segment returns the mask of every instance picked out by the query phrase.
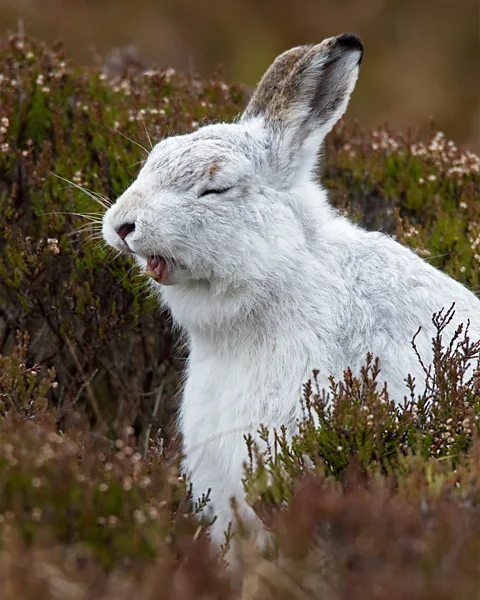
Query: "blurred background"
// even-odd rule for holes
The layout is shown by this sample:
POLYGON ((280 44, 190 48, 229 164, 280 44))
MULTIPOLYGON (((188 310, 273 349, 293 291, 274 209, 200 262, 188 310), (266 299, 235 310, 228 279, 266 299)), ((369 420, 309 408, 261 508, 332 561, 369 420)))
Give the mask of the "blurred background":
POLYGON ((288 47, 321 39, 345 31, 360 33, 366 49, 360 80, 349 110, 349 117, 359 119, 362 124, 372 126, 388 123, 392 128, 428 129, 430 117, 434 117, 436 126, 461 144, 480 151, 480 3, 476 0, 211 0, 203 2, 192 0, 0 0, 0 36, 23 27, 26 34, 48 41, 63 40, 69 57, 78 64, 85 65, 107 59, 112 65, 126 55, 140 65, 192 69, 207 76, 221 64, 227 81, 254 85, 274 57, 288 47))

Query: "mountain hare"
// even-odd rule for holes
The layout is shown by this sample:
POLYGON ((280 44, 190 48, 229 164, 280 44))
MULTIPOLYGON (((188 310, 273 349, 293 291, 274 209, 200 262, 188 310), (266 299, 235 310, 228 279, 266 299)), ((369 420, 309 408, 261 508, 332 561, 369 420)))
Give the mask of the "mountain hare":
POLYGON ((188 334, 190 353, 179 423, 184 442, 185 469, 190 475, 196 497, 211 488, 211 505, 218 518, 212 529, 213 538, 220 542, 231 515, 230 497, 242 498, 242 464, 246 457, 245 433, 255 433, 261 423, 270 428, 284 424, 292 431, 301 413, 301 387, 317 368, 320 380, 328 389, 330 375, 340 378, 347 366, 357 373, 369 351, 380 358, 381 376, 395 401, 402 401, 406 392, 404 379, 408 373, 423 382, 423 373, 410 343, 419 326, 423 327, 415 342, 425 363, 431 360, 432 313, 457 304, 452 331, 458 323, 470 321, 471 338, 480 339, 480 301, 473 293, 383 233, 366 232, 330 207, 325 190, 315 181, 316 156, 326 135, 345 111, 356 82, 363 50, 359 37, 346 33, 315 45, 296 47, 280 55, 263 76, 241 118, 236 123, 207 125, 193 133, 164 139, 153 149, 135 181, 104 215, 103 234, 108 244, 132 257, 153 280, 161 301, 188 334))

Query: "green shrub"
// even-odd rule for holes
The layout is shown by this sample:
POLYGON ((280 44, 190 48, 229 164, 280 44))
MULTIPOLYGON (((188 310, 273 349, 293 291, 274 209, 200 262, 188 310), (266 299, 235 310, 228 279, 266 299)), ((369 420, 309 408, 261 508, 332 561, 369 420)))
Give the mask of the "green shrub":
POLYGON ((150 426, 162 427, 161 436, 168 438, 170 420, 174 411, 173 394, 178 385, 178 365, 183 353, 174 353, 175 340, 165 316, 147 294, 143 282, 133 275, 130 261, 117 258, 98 240, 103 206, 120 194, 133 178, 145 153, 136 139, 148 144, 143 123, 157 140, 168 131, 190 131, 195 123, 213 118, 230 119, 240 110, 242 96, 239 90, 225 86, 218 77, 204 83, 193 77, 158 71, 120 81, 107 81, 101 72, 68 68, 60 48, 51 49, 30 40, 14 38, 0 47, 0 100, 2 125, 0 141, 0 296, 3 324, 0 352, 10 352, 15 342, 17 328, 30 334, 28 363, 56 369, 60 385, 49 393, 60 422, 71 407, 85 406, 99 430, 111 436, 131 424, 140 432, 150 426), (150 399, 153 390, 163 389, 159 413, 152 415, 150 399), (82 193, 83 186, 95 191, 82 193))

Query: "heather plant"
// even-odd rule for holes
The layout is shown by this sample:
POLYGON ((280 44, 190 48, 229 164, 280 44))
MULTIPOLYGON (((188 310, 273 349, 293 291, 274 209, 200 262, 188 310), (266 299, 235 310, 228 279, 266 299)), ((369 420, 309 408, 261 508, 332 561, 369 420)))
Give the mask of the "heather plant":
MULTIPOLYGON (((425 367, 425 379, 421 383, 406 377, 406 395, 402 406, 389 399, 387 386, 380 384, 380 361, 368 354, 360 378, 354 378, 348 369, 341 382, 332 379, 329 391, 319 389, 315 373, 303 392, 304 416, 293 439, 288 439, 285 428, 272 432, 262 427, 260 446, 247 437, 250 461, 245 470, 244 486, 247 498, 270 533, 270 552, 261 565, 250 558, 251 549, 246 541, 243 555, 250 568, 249 576, 258 598, 270 593, 274 598, 288 598, 293 588, 311 598, 468 598, 477 594, 480 581, 479 509, 480 355, 480 342, 469 340, 468 327, 460 327, 447 346, 441 337, 455 314, 452 307, 433 316, 437 336, 432 340, 433 363, 425 367)), ((240 531, 247 536, 248 528, 240 521, 240 531)))
POLYGON ((324 180, 334 192, 332 197, 337 206, 347 209, 365 226, 394 234, 399 241, 412 248, 435 265, 475 290, 479 288, 480 255, 478 251, 480 210, 478 199, 480 166, 479 157, 474 153, 460 149, 441 132, 435 131, 434 124, 426 142, 411 133, 406 135, 382 129, 365 132, 357 126, 352 129, 344 124, 338 127, 332 139, 333 152, 327 153, 324 180))
MULTIPOLYGON (((209 498, 191 498, 189 485, 179 473, 178 443, 173 425, 184 353, 180 340, 129 261, 109 254, 98 239, 101 213, 133 179, 149 144, 170 133, 192 131, 200 122, 231 119, 244 107, 247 91, 224 83, 219 74, 206 81, 170 70, 131 71, 126 64, 114 78, 99 69, 73 69, 59 46, 50 48, 22 36, 0 43, 0 597, 72 600, 222 598, 411 598, 415 600, 475 598, 480 586, 479 445, 480 414, 479 343, 469 338, 467 322, 447 346, 442 337, 456 307, 434 314, 433 364, 424 366, 424 380, 413 381, 405 372, 405 401, 395 407, 382 380, 381 357, 367 356, 359 379, 347 371, 341 381, 331 380, 329 390, 319 389, 314 373, 303 394, 304 416, 292 440, 282 430, 261 432, 267 451, 246 440, 251 455, 243 478, 248 499, 270 532, 272 547, 262 553, 243 540, 243 592, 236 590, 208 541, 209 523, 198 514, 209 498)), ((480 286, 480 159, 434 131, 425 137, 380 130, 370 132, 342 123, 334 130, 325 153, 323 177, 335 205, 369 227, 386 230, 474 290, 480 286)))
POLYGON ((247 545, 244 550, 247 572, 248 597, 353 599, 384 598, 426 600, 478 597, 480 578, 478 567, 480 555, 479 528, 478 445, 454 472, 447 461, 422 461, 412 458, 405 461, 409 475, 398 480, 391 476, 361 473, 352 466, 341 483, 319 472, 297 478, 288 502, 283 506, 268 501, 257 509, 269 527, 274 545, 271 555, 258 560, 247 545))
MULTIPOLYGON (((417 457, 425 462, 425 466, 447 459, 450 468, 455 468, 477 441, 480 431, 480 341, 471 342, 467 327, 460 326, 448 345, 443 340, 443 333, 454 317, 454 308, 434 314, 432 319, 436 329, 436 337, 432 340, 433 360, 431 365, 424 365, 425 381, 416 382, 408 375, 405 380, 405 397, 402 405, 390 400, 386 384, 381 384, 381 361, 368 354, 360 377, 353 377, 350 370, 345 371, 342 381, 337 382, 332 377, 329 391, 319 388, 315 372, 311 381, 306 384, 303 398, 304 416, 298 427, 298 432, 290 440, 284 427, 273 432, 262 427, 261 434, 265 450, 261 450, 251 437, 246 438, 250 460, 246 470, 245 486, 253 504, 257 493, 280 505, 289 500, 293 484, 300 475, 318 471, 340 481, 353 464, 359 472, 401 476, 408 474, 408 458, 417 457)), ((416 349, 414 337, 411 344, 416 349)))
POLYGON ((0 130, 1 231, 0 290, 2 321, 0 352, 10 352, 15 342, 17 329, 30 332, 29 362, 40 367, 55 368, 61 385, 50 391, 50 399, 57 407, 60 422, 71 406, 83 405, 99 428, 110 435, 130 424, 140 431, 162 424, 162 437, 168 437, 168 422, 173 410, 171 399, 177 386, 178 361, 183 353, 173 354, 175 340, 164 313, 159 312, 139 279, 129 275, 132 265, 111 255, 97 239, 102 210, 127 186, 145 153, 140 142, 149 143, 142 121, 155 139, 174 127, 176 132, 189 131, 205 118, 231 118, 238 109, 242 95, 216 78, 205 84, 194 77, 155 71, 113 82, 100 72, 69 69, 60 47, 51 49, 23 38, 12 38, 1 46, 0 98, 2 126, 0 130), (156 395, 162 396, 156 415, 151 414, 156 395))
POLYGON ((55 379, 55 369, 42 370, 38 365, 26 366, 29 338, 28 333, 23 334, 18 330, 17 335, 17 344, 9 356, 0 356, 0 419, 13 411, 27 418, 47 412, 48 404, 47 393, 58 385, 55 379))

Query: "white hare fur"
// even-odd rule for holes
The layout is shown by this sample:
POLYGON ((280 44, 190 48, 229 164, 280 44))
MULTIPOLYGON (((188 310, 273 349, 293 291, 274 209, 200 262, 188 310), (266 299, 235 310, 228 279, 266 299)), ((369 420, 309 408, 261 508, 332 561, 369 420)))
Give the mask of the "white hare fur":
POLYGON ((255 434, 261 423, 270 428, 285 424, 291 432, 301 414, 301 388, 316 368, 326 389, 330 375, 340 379, 347 366, 357 373, 368 351, 380 357, 381 375, 395 401, 402 401, 406 392, 405 378, 410 372, 421 385, 424 375, 410 343, 419 326, 423 327, 416 343, 425 363, 431 359, 432 314, 455 303, 456 313, 450 332, 460 323, 470 321, 471 338, 480 339, 480 302, 473 293, 383 233, 371 233, 351 223, 330 206, 325 191, 315 180, 315 164, 323 139, 344 112, 356 82, 363 49, 356 35, 344 34, 316 45, 297 47, 279 56, 263 77, 242 117, 236 123, 208 125, 193 133, 164 139, 153 149, 136 180, 105 214, 103 230, 106 243, 132 256, 145 269, 148 257, 163 257, 169 266, 160 283, 152 282, 176 322, 187 332, 190 351, 179 421, 184 443, 185 466, 197 497, 211 488, 211 507, 218 517, 211 534, 218 543, 231 517, 230 496, 242 497, 242 464, 246 457, 245 433, 255 434), (127 223, 129 232, 125 237, 116 233, 127 223))

